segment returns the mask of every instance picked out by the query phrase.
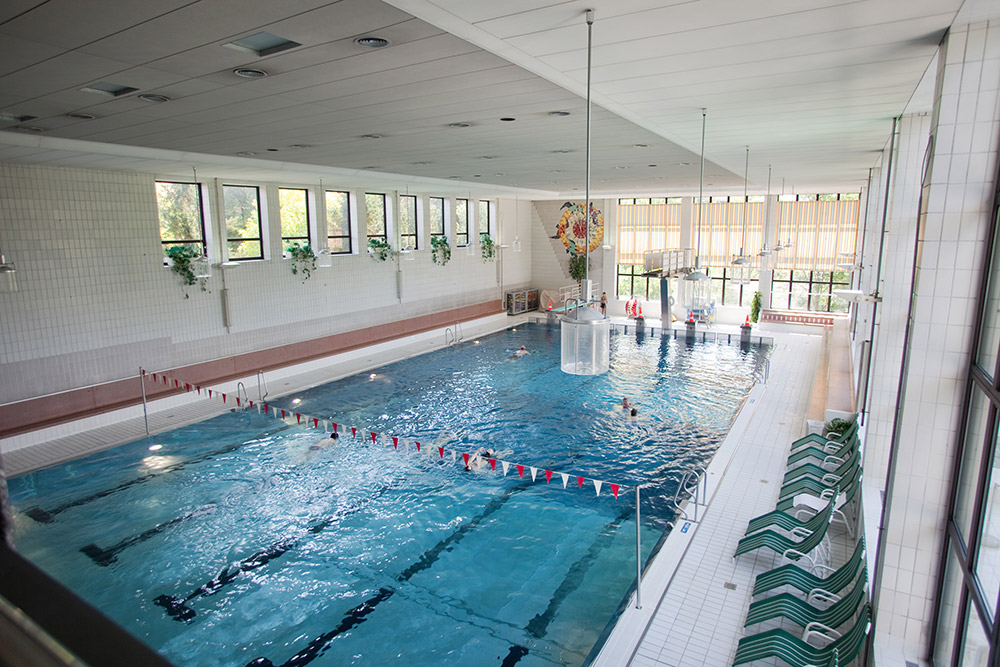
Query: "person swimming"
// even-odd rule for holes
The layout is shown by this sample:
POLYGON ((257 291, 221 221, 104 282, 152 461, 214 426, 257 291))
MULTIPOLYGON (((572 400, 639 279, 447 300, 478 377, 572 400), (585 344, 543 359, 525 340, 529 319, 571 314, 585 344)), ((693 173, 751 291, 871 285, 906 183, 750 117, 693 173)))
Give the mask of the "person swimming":
POLYGON ((621 406, 622 410, 627 412, 631 410, 633 407, 628 398, 626 397, 622 399, 621 406))
POLYGON ((309 451, 317 451, 322 449, 325 447, 336 443, 339 438, 339 434, 333 431, 329 436, 318 441, 309 447, 309 451))
POLYGON ((518 359, 526 355, 530 354, 525 345, 522 345, 519 349, 514 352, 511 356, 512 359, 518 359))

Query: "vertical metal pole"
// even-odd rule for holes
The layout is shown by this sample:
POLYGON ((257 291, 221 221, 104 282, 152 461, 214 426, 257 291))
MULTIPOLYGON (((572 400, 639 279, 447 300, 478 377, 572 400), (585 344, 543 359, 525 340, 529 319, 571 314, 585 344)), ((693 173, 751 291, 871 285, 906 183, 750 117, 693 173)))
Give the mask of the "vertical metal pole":
MULTIPOLYGON (((585 218, 585 280, 589 281, 589 253, 591 210, 590 190, 591 172, 591 87, 592 61, 592 28, 594 20, 594 9, 586 9, 586 20, 588 28, 587 57, 587 84, 586 117, 586 195, 585 218)), ((585 298, 589 301, 589 290, 585 298)))
POLYGON ((635 609, 641 609, 641 584, 642 568, 641 545, 640 502, 640 491, 641 485, 636 485, 635 489, 636 503, 636 598, 635 609))
POLYGON ((148 421, 148 417, 147 402, 145 388, 143 370, 141 366, 139 369, 139 376, 142 394, 142 400, 146 437, 150 438, 150 433, 148 421))

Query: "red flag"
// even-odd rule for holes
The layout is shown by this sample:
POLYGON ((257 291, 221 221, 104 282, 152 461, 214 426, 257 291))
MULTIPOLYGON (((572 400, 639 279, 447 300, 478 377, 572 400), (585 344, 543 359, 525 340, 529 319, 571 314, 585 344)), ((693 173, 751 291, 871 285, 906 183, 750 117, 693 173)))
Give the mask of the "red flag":
POLYGON ((313 418, 312 420, 314 424, 314 428, 318 428, 318 418, 313 418))
POLYGON ((200 385, 196 385, 196 389, 199 395, 200 395, 201 391, 201 389, 200 385))
POLYGON ((300 413, 295 413, 297 418, 297 423, 301 424, 301 417, 300 413))
POLYGON ((619 488, 619 484, 615 484, 613 482, 610 486, 613 492, 615 498, 619 497, 618 496, 619 488))
POLYGON ((241 399, 237 395, 236 402, 238 407, 241 406, 241 399))
POLYGON ((487 460, 489 460, 491 467, 492 470, 495 471, 496 465, 496 460, 495 458, 491 458, 487 460))
POLYGON ((152 376, 153 381, 155 382, 157 379, 157 374, 155 373, 153 373, 152 376))
POLYGON ((190 392, 191 388, 191 385, 187 383, 185 383, 185 388, 186 392, 190 392))
POLYGON ((264 414, 268 414, 269 409, 270 405, 265 403, 264 402, 263 407, 264 414))
POLYGON ((281 418, 284 419, 286 415, 286 411, 285 409, 281 409, 281 418))
POLYGON ((352 437, 356 438, 356 427, 352 426, 351 428, 352 432, 352 437))
POLYGON ((523 476, 524 466, 520 464, 517 464, 517 469, 520 477, 523 478, 523 476))
POLYGON ((251 400, 248 400, 248 406, 252 408, 254 404, 255 403, 251 400))
POLYGON ((438 447, 440 458, 443 459, 444 448, 442 447, 438 447))
POLYGON ((549 483, 551 478, 553 474, 553 471, 549 470, 545 470, 545 474, 546 482, 549 483))
POLYGON ((370 432, 371 438, 374 445, 376 442, 377 435, 376 432, 370 432))
POLYGON ((582 488, 585 478, 581 476, 577 477, 578 484, 578 488, 582 488))
POLYGON ((224 393, 222 393, 222 399, 225 404, 226 402, 226 394, 224 393))
POLYGON ((164 385, 168 384, 168 379, 165 375, 161 375, 161 378, 163 382, 164 385))
POLYGON ((175 379, 174 380, 175 388, 180 386, 179 380, 175 379))
POLYGON ((210 389, 208 390, 209 398, 212 398, 213 394, 213 390, 210 389))
POLYGON ((141 369, 141 372, 144 377, 146 375, 146 371, 145 369, 141 369))
POLYGON ((392 439, 394 447, 394 449, 398 449, 398 438, 397 436, 393 436, 392 439))
POLYGON ((335 422, 331 422, 332 424, 332 429, 335 434, 337 431, 337 425, 335 422))
POLYGON ((466 468, 467 467, 469 466, 469 454, 467 453, 463 453, 463 457, 466 468))
POLYGON ((420 442, 415 442, 416 448, 419 453, 420 450, 420 446, 421 448, 420 442))

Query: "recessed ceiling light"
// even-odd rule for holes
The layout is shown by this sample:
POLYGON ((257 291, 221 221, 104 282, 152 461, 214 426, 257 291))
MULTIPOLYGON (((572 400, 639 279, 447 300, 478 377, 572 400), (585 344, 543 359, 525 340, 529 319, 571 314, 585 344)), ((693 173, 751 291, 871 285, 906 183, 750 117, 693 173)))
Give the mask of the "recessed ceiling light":
POLYGON ((493 175, 495 176, 502 177, 508 175, 504 172, 498 172, 493 175))
POLYGON ((507 122, 512 122, 516 120, 516 118, 512 117, 502 117, 501 116, 500 121, 507 122))
POLYGON ((461 178, 460 176, 456 176, 455 175, 447 177, 450 179, 456 180, 461 178))
POLYGON ((614 169, 627 169, 630 167, 627 165, 619 165, 614 167, 616 168, 614 169))
POLYGON ((679 162, 678 161, 677 166, 687 167, 692 165, 692 163, 690 162, 679 162))
POLYGON ((141 94, 137 96, 140 100, 153 103, 161 103, 170 101, 170 98, 166 96, 158 94, 141 94))
POLYGON ((301 44, 266 32, 261 32, 221 45, 226 47, 249 53, 261 57, 270 55, 301 46, 301 44))
POLYGON ((241 151, 236 153, 236 155, 241 156, 252 156, 256 155, 256 152, 252 151, 241 151))
POLYGON ((381 169, 381 166, 366 166, 362 168, 364 169, 371 170, 381 169))
POLYGON ((473 177, 476 178, 480 178, 483 177, 479 174, 474 174, 473 177))
POLYGON ((570 112, 559 110, 561 111, 552 111, 548 112, 549 117, 550 116, 559 117, 569 116, 570 112))
POLYGON ((262 78, 268 75, 267 71, 253 68, 238 68, 232 71, 236 75, 245 78, 262 78))
POLYGON ((20 115, 7 112, 0 112, 0 121, 16 122, 17 123, 26 122, 37 119, 37 116, 25 115, 20 115))
POLYGON ((452 123, 448 123, 448 127, 457 128, 466 128, 471 127, 471 123, 465 122, 456 122, 452 123))
POLYGON ((653 168, 657 167, 657 165, 655 164, 649 164, 648 167, 653 168))
POLYGON ((47 129, 37 126, 21 126, 16 128, 17 129, 33 132, 43 132, 47 129))
POLYGON ((305 144, 294 144, 289 146, 290 148, 295 149, 305 149, 314 147, 313 145, 305 144))
POLYGON ((553 173, 563 173, 564 170, 558 169, 551 169, 553 170, 549 170, 553 173))
POLYGON ((80 91, 93 93, 113 97, 120 97, 137 91, 137 88, 106 82, 97 82, 79 89, 80 91))
POLYGON ((433 163, 430 161, 419 161, 412 163, 415 165, 428 165, 433 163))
POLYGON ((266 150, 269 152, 276 152, 280 149, 272 148, 267 148, 266 150))
POLYGON ((369 139, 381 139, 383 135, 375 134, 365 134, 360 138, 369 139))
POLYGON ((371 48, 379 48, 387 46, 390 44, 389 40, 380 37, 370 36, 363 36, 355 39, 354 43, 360 46, 371 48))
POLYGON ((480 159, 488 160, 495 159, 496 156, 490 155, 482 155, 484 156, 480 156, 480 159))
POLYGON ((568 149, 560 149, 556 150, 553 150, 552 153, 561 154, 567 154, 572 152, 572 150, 568 149))
POLYGON ((65 114, 66 117, 78 120, 92 120, 96 118, 94 115, 86 113, 80 112, 73 112, 65 114))
POLYGON ((637 143, 632 145, 633 148, 647 148, 648 146, 647 144, 637 143))

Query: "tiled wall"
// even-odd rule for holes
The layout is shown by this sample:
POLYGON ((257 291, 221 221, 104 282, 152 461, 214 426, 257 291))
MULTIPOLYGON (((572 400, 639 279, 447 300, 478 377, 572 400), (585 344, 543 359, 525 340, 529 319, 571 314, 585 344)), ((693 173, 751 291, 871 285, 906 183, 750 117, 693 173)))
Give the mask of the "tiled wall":
MULTIPOLYGON (((953 28, 943 43, 938 65, 934 112, 930 118, 930 130, 935 136, 929 176, 923 187, 911 333, 905 392, 885 529, 886 546, 878 604, 877 643, 896 647, 909 660, 923 659, 928 645, 937 567, 942 547, 950 481, 975 317, 974 305, 985 260, 983 256, 997 167, 1000 72, 1000 26, 983 24, 953 28)), ((913 177, 922 173, 921 120, 912 119, 900 147, 910 152, 899 164, 907 173, 903 190, 891 194, 894 216, 897 204, 911 217, 913 177)), ((886 355, 890 366, 906 322, 886 306, 879 333, 879 355, 886 355)), ((889 245, 885 269, 885 289, 904 278, 914 244, 889 245)), ((877 426, 875 436, 868 441, 873 468, 865 471, 868 483, 877 483, 886 455, 884 426, 877 426)), ((876 421, 874 406, 888 407, 890 386, 881 386, 873 399, 873 425, 876 421)))
MULTIPOLYGON (((443 267, 433 264, 428 251, 418 253, 415 261, 377 263, 366 255, 334 257, 334 267, 317 269, 306 283, 291 273, 288 260, 246 262, 231 270, 214 267, 205 291, 189 287, 186 295, 175 275, 162 265, 153 175, 6 164, 0 166, 0 249, 18 268, 19 292, 0 295, 0 404, 132 376, 139 368, 164 369, 259 350, 502 298, 499 264, 454 248, 451 262, 443 267), (223 288, 229 300, 230 328, 223 325, 223 288), (402 295, 397 292, 397 269, 401 274, 402 295)), ((529 282, 531 246, 526 203, 521 205, 523 257, 505 257, 503 279, 505 286, 529 282)), ((513 212, 513 200, 500 200, 498 213, 505 242, 513 212)))

